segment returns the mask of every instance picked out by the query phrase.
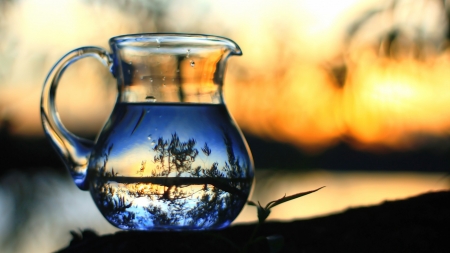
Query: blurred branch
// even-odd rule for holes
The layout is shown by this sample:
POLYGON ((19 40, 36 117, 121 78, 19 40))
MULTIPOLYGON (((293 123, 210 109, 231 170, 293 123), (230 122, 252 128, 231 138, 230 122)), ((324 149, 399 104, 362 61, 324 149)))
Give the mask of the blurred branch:
POLYGON ((127 14, 131 18, 141 19, 139 30, 141 32, 162 32, 167 30, 166 22, 164 22, 164 18, 166 15, 166 11, 171 3, 170 1, 158 0, 122 0, 114 1, 114 4, 111 4, 111 1, 105 0, 84 0, 89 4, 94 5, 98 4, 105 5, 112 5, 122 12, 127 14))

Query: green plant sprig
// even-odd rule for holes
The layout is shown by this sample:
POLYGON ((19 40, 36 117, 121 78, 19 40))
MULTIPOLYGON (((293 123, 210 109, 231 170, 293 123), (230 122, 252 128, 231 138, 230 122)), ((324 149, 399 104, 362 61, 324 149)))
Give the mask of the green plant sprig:
MULTIPOLYGON (((271 208, 281 204, 295 199, 315 192, 325 187, 326 186, 321 187, 314 190, 298 193, 293 195, 287 196, 286 195, 279 199, 270 202, 264 207, 260 204, 259 200, 257 205, 254 201, 247 201, 247 205, 254 206, 257 208, 258 223, 252 233, 248 242, 244 247, 243 252, 246 252, 249 246, 266 238, 264 236, 254 239, 262 223, 267 219, 271 212, 271 208)), ((275 252, 282 248, 279 245, 279 239, 281 238, 276 237, 277 239, 276 243, 278 247, 272 251, 275 252)))
POLYGON ((272 201, 271 201, 264 207, 263 208, 259 201, 258 202, 258 206, 255 202, 251 201, 248 201, 247 204, 251 206, 255 206, 257 207, 257 211, 259 223, 263 223, 267 218, 270 214, 271 210, 270 209, 276 206, 281 204, 295 199, 309 194, 317 191, 325 187, 326 186, 323 186, 315 190, 304 192, 298 193, 293 195, 287 196, 286 195, 279 199, 272 201))

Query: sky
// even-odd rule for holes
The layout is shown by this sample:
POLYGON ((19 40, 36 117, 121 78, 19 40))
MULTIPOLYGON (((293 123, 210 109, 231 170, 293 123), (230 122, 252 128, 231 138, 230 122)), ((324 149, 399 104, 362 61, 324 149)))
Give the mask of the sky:
MULTIPOLYGON (((450 128, 448 98, 450 94, 448 80, 448 51, 446 47, 446 21, 440 1, 383 1, 361 0, 333 1, 329 0, 311 1, 213 1, 173 1, 169 3, 158 1, 132 1, 114 4, 99 0, 87 1, 72 0, 55 3, 51 1, 24 0, 3 3, 3 13, 1 17, 0 68, 0 118, 3 126, 9 121, 9 133, 23 136, 42 136, 39 109, 39 103, 43 80, 54 63, 68 51, 79 46, 92 45, 108 48, 108 38, 121 34, 145 32, 176 32, 213 34, 231 38, 242 48, 243 56, 229 58, 224 85, 225 101, 232 115, 245 132, 260 137, 291 144, 306 152, 321 152, 341 142, 347 142, 355 148, 370 149, 408 150, 431 146, 443 136, 447 136, 450 128), (397 33, 395 40, 389 43, 389 36, 393 32, 397 33)), ((90 136, 98 133, 111 112, 116 97, 115 80, 104 67, 93 59, 87 59, 76 63, 65 72, 58 90, 56 102, 63 123, 76 134, 90 136)))

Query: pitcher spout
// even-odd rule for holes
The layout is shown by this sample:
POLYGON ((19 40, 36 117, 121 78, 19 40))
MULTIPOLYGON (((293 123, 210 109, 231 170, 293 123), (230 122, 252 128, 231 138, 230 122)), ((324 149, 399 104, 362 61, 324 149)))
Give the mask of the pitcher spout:
POLYGON ((238 44, 231 40, 226 38, 221 38, 229 42, 227 46, 228 46, 228 51, 229 49, 230 53, 229 55, 242 56, 242 51, 238 44))

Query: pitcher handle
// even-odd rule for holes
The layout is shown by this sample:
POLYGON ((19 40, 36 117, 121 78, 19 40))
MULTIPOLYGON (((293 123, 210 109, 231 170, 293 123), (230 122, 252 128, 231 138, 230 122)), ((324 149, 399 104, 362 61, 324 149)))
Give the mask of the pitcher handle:
POLYGON ((62 159, 65 165, 68 169, 76 185, 83 190, 88 190, 89 187, 86 181, 88 162, 91 151, 95 143, 92 141, 78 137, 65 128, 61 121, 55 106, 55 95, 58 84, 63 73, 69 66, 80 59, 87 57, 93 57, 97 59, 104 65, 109 68, 110 72, 112 73, 113 60, 109 52, 99 47, 81 47, 71 51, 61 58, 53 67, 50 71, 44 83, 43 90, 41 97, 41 118, 45 134, 49 137, 52 145, 62 159))

